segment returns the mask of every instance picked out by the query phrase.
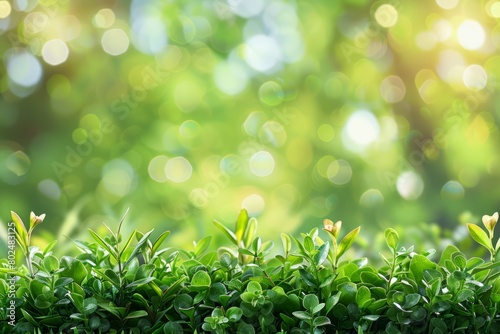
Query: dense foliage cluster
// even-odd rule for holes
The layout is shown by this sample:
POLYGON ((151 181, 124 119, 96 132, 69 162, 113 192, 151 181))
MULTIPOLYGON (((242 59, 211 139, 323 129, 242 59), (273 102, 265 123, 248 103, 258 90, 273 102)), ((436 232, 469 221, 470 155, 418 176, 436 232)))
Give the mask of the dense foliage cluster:
POLYGON ((491 252, 491 262, 475 257, 469 258, 453 245, 449 245, 436 261, 429 259, 434 251, 417 252, 413 247, 400 247, 398 233, 390 228, 385 231, 385 238, 389 251, 387 257, 381 254, 384 265, 376 269, 363 258, 347 261, 339 261, 353 243, 361 228, 353 230, 340 239, 341 222, 324 221, 324 230, 331 240, 322 240, 317 227, 298 238, 285 234, 281 235, 283 250, 277 253, 272 242, 264 242, 256 235, 257 221, 243 210, 239 214, 234 231, 218 222, 214 222, 236 247, 222 247, 212 251, 210 236, 201 239, 192 250, 161 248, 169 234, 168 230, 154 240, 150 239, 151 231, 143 233, 136 230, 124 240, 120 232, 123 220, 115 233, 110 229, 106 237, 89 230, 94 242, 75 241, 82 254, 75 257, 65 256, 58 258, 51 254, 55 241, 42 250, 29 244, 33 228, 43 221, 43 216, 31 215, 29 231, 16 214, 12 213, 18 246, 26 257, 27 265, 12 271, 7 259, 1 259, 0 300, 1 333, 310 333, 498 333, 500 329, 498 310, 500 295, 499 263, 494 259, 500 246, 492 247, 493 232, 499 214, 482 217, 489 234, 476 225, 468 225, 471 237, 491 252), (11 277, 15 277, 15 298, 9 297, 11 277), (15 317, 9 311, 10 298, 15 305, 15 317))
MULTIPOLYGON (((499 7, 496 1, 431 0, 424 7, 416 0, 321 0, 309 1, 287 0, 109 1, 15 0, 0 2, 0 161, 0 203, 18 212, 46 212, 52 219, 39 228, 59 239, 64 235, 79 239, 86 226, 94 226, 103 220, 101 213, 117 217, 132 203, 142 208, 130 213, 131 220, 148 230, 161 223, 188 242, 213 233, 213 225, 204 223, 215 217, 229 221, 232 213, 244 208, 267 227, 287 219, 285 234, 312 227, 333 213, 354 228, 357 221, 372 220, 364 228, 368 235, 385 229, 390 222, 404 222, 409 227, 421 222, 436 223, 452 231, 465 206, 485 213, 498 204, 500 175, 499 93, 499 7), (79 215, 78 223, 61 232, 61 221, 79 215)), ((267 239, 273 237, 273 229, 262 229, 260 235, 267 239)))

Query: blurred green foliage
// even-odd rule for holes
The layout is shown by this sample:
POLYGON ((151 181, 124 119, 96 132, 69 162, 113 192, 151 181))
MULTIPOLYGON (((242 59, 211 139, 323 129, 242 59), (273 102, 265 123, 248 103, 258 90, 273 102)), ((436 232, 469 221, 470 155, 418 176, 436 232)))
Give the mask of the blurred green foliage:
POLYGON ((85 227, 118 220, 129 206, 131 226, 168 226, 178 244, 197 240, 213 230, 211 218, 231 223, 242 206, 261 221, 261 234, 266 237, 320 225, 324 217, 342 221, 349 227, 362 225, 365 232, 396 225, 422 233, 422 242, 436 234, 433 225, 415 225, 426 221, 444 227, 450 238, 465 232, 465 223, 479 221, 479 214, 495 212, 500 205, 499 109, 499 93, 500 1, 441 0, 421 2, 402 0, 284 1, 279 0, 121 1, 0 0, 0 94, 0 186, 1 220, 8 221, 8 211, 47 213, 42 230, 60 237, 78 235, 85 227))

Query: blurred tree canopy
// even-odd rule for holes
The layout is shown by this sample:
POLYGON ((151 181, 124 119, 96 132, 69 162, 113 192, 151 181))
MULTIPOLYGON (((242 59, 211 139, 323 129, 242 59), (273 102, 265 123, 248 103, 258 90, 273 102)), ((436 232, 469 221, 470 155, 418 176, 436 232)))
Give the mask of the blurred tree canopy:
POLYGON ((119 1, 17 0, 0 2, 0 92, 0 186, 1 220, 9 221, 8 211, 47 213, 44 229, 55 235, 71 235, 110 218, 117 220, 131 206, 130 223, 149 228, 160 225, 174 231, 180 243, 197 239, 213 230, 212 218, 232 224, 242 206, 259 219, 262 236, 320 226, 323 218, 343 221, 346 226, 362 225, 368 233, 390 226, 430 222, 452 230, 463 220, 478 221, 479 215, 492 213, 500 207, 500 165, 499 146, 500 94, 500 1, 454 0, 381 0, 303 1, 279 0, 119 1))

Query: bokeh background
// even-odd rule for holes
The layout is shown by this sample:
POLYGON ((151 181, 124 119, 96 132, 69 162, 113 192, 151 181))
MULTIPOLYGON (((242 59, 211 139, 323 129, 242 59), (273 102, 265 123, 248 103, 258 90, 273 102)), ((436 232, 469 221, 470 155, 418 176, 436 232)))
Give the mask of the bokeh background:
POLYGON ((500 1, 470 0, 335 0, 292 1, 284 0, 114 1, 0 0, 0 217, 4 231, 12 209, 28 221, 29 211, 48 214, 37 234, 36 243, 85 235, 87 226, 96 229, 104 221, 114 227, 129 206, 126 228, 172 230, 172 243, 182 245, 216 232, 211 219, 232 225, 242 207, 259 220, 259 235, 277 240, 280 232, 299 233, 322 225, 322 219, 342 220, 346 229, 363 225, 361 241, 369 248, 375 235, 390 226, 407 231, 408 239, 422 243, 463 238, 465 222, 480 222, 481 215, 496 212, 500 206, 500 145, 498 127, 500 116, 500 1))

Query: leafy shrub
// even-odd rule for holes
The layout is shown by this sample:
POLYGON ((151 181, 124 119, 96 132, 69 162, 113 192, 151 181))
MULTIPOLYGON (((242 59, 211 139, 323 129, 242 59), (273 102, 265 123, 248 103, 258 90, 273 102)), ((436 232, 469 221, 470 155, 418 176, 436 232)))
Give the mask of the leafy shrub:
POLYGON ((26 260, 26 265, 12 270, 8 259, 0 259, 0 309, 1 333, 305 333, 500 333, 499 305, 500 301, 500 263, 496 259, 500 242, 493 246, 494 230, 499 214, 482 217, 487 233, 477 225, 467 225, 472 238, 489 251, 491 259, 469 258, 453 245, 447 246, 437 261, 430 260, 434 250, 418 252, 412 247, 400 247, 398 233, 389 227, 384 233, 390 256, 381 255, 384 264, 379 268, 369 265, 365 258, 341 261, 342 257, 352 245, 360 231, 359 227, 341 237, 341 222, 324 221, 324 231, 330 240, 322 240, 318 227, 297 237, 281 234, 283 251, 275 256, 273 241, 264 242, 256 235, 257 221, 242 210, 238 216, 234 231, 215 221, 233 245, 212 250, 210 235, 198 241, 191 250, 161 248, 170 232, 164 232, 155 239, 151 238, 152 231, 145 233, 135 230, 125 239, 121 232, 123 218, 115 232, 107 226, 109 233, 105 237, 89 229, 94 242, 75 241, 80 253, 77 257, 64 256, 58 258, 51 254, 55 241, 42 250, 30 245, 32 231, 45 217, 31 214, 28 231, 18 214, 11 213, 17 242, 26 260), (10 316, 11 300, 15 305, 15 321, 10 316))

